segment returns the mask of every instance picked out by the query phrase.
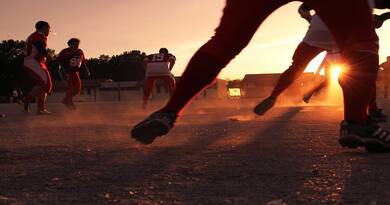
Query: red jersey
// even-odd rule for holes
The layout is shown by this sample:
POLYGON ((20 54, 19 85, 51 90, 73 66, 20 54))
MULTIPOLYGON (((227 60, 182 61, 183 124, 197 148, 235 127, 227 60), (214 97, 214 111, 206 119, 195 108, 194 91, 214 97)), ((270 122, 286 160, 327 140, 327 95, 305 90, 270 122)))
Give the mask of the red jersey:
POLYGON ((60 63, 65 69, 66 71, 70 72, 79 71, 82 64, 86 64, 86 59, 82 50, 80 49, 66 48, 61 51, 58 57, 58 59, 60 63))
POLYGON ((26 41, 27 46, 26 47, 25 56, 25 60, 30 59, 34 59, 41 63, 45 63, 46 60, 44 56, 47 52, 47 36, 46 36, 43 34, 38 32, 34 32, 34 33, 30 35, 26 41))

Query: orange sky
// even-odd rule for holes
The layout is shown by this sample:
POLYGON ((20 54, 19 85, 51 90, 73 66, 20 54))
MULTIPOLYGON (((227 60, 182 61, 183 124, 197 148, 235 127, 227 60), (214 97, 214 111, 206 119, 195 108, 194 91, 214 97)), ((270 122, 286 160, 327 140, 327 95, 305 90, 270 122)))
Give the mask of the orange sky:
MULTIPOLYGON (((47 20, 52 26, 52 34, 49 38, 49 46, 58 52, 66 45, 66 41, 72 37, 78 37, 83 41, 81 46, 89 57, 95 57, 101 54, 117 54, 127 50, 138 49, 149 53, 156 52, 161 47, 168 47, 178 60, 174 70, 175 75, 180 75, 189 59, 196 49, 211 37, 221 15, 225 0, 128 0, 33 0, 2 1, 0 16, 0 39, 25 39, 34 29, 35 21, 42 19, 47 20)), ((308 26, 307 22, 300 18, 296 11, 299 3, 295 2, 284 6, 272 15, 261 27, 260 31, 256 34, 251 43, 221 74, 221 78, 242 78, 245 73, 270 73, 281 72, 289 66, 294 49, 303 37, 308 26)), ((381 60, 384 60, 386 55, 390 55, 390 23, 386 23, 378 32, 381 39, 381 60)))

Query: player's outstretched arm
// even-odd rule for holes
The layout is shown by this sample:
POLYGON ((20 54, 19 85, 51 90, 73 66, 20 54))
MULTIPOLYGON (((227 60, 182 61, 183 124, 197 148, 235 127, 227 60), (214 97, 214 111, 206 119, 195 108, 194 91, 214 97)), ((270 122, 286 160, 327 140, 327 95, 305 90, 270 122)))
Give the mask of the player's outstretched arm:
POLYGON ((390 19, 390 12, 385 12, 387 13, 384 13, 380 15, 379 14, 379 19, 383 21, 383 22, 389 19, 390 19))
MULTIPOLYGON (((385 13, 380 15, 373 15, 374 17, 373 19, 375 27, 378 28, 379 28, 383 25, 384 21, 388 20, 390 17, 390 12, 385 13)), ((390 9, 390 1, 388 0, 375 0, 375 8, 380 9, 390 9)))
POLYGON ((81 56, 82 60, 81 67, 80 69, 83 69, 85 72, 88 78, 91 77, 91 73, 89 67, 87 65, 87 60, 83 51, 80 49, 82 54, 81 56))
POLYGON ((91 77, 91 73, 89 67, 85 64, 83 63, 81 66, 81 70, 82 68, 85 72, 87 76, 87 77, 91 77))
POLYGON ((389 18, 390 20, 390 12, 385 12, 387 13, 384 13, 380 15, 379 16, 380 19, 384 21, 388 20, 389 18))
POLYGON ((373 20, 375 28, 377 28, 377 29, 382 27, 383 24, 386 20, 390 19, 390 12, 387 12, 381 15, 373 15, 373 20))

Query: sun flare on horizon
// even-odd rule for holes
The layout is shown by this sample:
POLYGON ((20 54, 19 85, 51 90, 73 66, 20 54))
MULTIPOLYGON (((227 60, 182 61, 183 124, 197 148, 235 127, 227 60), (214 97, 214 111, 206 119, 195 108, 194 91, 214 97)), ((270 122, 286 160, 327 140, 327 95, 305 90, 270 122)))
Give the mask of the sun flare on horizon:
POLYGON ((333 65, 331 69, 331 81, 334 82, 338 83, 338 80, 341 74, 342 68, 342 66, 338 65, 333 65))

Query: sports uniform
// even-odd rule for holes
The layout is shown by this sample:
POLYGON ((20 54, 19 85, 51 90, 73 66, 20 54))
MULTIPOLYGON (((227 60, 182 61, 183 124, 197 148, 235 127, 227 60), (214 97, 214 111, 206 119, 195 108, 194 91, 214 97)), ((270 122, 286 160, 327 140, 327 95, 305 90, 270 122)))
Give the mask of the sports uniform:
MULTIPOLYGON (((273 107, 279 95, 286 89, 295 81, 302 75, 305 69, 312 59, 320 53, 325 51, 331 55, 340 52, 338 47, 335 42, 331 33, 326 25, 317 14, 311 16, 309 13, 310 17, 310 24, 305 36, 302 41, 296 49, 292 59, 293 59, 292 64, 287 70, 283 72, 270 96, 264 100, 255 107, 254 112, 259 115, 262 115, 271 108, 273 107)), ((305 12, 310 12, 311 9, 306 4, 302 4, 299 9, 301 15, 305 12)), ((371 10, 373 10, 375 4, 374 0, 369 0, 368 2, 371 10)), ((320 84, 319 90, 326 86, 326 80, 324 83, 320 84)), ((307 18, 309 17, 301 16, 307 18)))
MULTIPOLYGON (((377 125, 368 123, 367 108, 373 92, 378 70, 378 38, 375 32, 369 5, 366 0, 329 0, 325 1, 311 0, 304 0, 319 16, 329 28, 340 51, 349 68, 344 74, 344 78, 340 81, 344 96, 344 120, 341 124, 340 139, 340 145, 352 147, 373 142, 390 148, 390 134, 377 125)), ((214 81, 219 72, 247 45, 262 22, 274 11, 285 4, 291 2, 290 0, 227 0, 223 16, 214 36, 196 52, 187 66, 175 91, 166 106, 135 126, 131 133, 132 137, 145 144, 152 143, 156 137, 167 134, 174 124, 177 117, 188 102, 199 92, 214 81)))
POLYGON ((167 53, 158 53, 147 56, 144 60, 146 64, 145 78, 144 87, 144 94, 143 99, 144 103, 143 105, 145 108, 149 97, 153 90, 156 80, 163 80, 165 84, 168 89, 170 95, 172 94, 175 88, 175 80, 171 71, 176 60, 175 56, 171 54, 167 53))
POLYGON ((82 50, 78 48, 77 49, 68 47, 70 48, 63 49, 60 53, 58 57, 58 60, 61 65, 61 69, 64 69, 66 74, 67 82, 67 87, 66 96, 64 100, 63 99, 64 104, 68 105, 69 103, 69 108, 76 108, 73 106, 73 97, 77 95, 81 92, 81 87, 80 70, 82 66, 82 65, 86 66, 86 59, 82 50))
POLYGON ((38 111, 45 111, 45 104, 46 94, 50 94, 52 91, 52 82, 51 77, 46 65, 46 60, 44 56, 47 54, 47 37, 43 34, 39 32, 35 32, 29 36, 26 42, 27 46, 26 47, 26 51, 24 59, 24 69, 38 86, 40 86, 43 92, 39 93, 38 96, 34 93, 34 94, 30 93, 30 94, 24 97, 22 101, 27 104, 35 99, 35 97, 38 97, 38 111))

